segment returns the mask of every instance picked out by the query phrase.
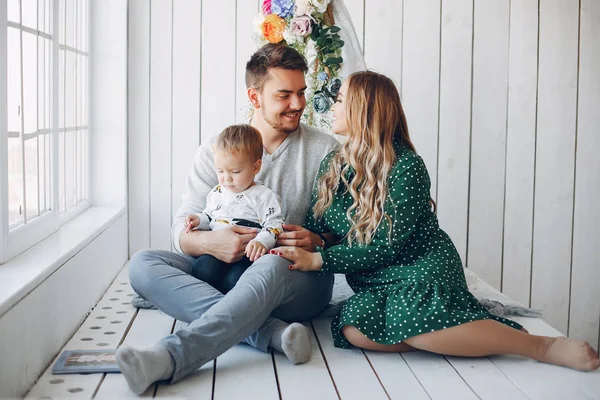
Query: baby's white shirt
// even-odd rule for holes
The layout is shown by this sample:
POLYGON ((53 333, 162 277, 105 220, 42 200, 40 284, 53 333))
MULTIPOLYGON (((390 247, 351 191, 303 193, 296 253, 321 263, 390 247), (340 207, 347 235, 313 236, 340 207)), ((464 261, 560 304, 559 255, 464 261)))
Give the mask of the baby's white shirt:
POLYGON ((206 208, 203 213, 197 215, 200 219, 200 223, 196 230, 215 230, 224 228, 231 225, 245 225, 238 220, 246 220, 259 224, 262 228, 254 240, 261 242, 268 250, 274 248, 278 235, 283 232, 283 216, 278 196, 270 189, 259 182, 242 192, 234 193, 218 185, 214 187, 207 196, 206 208))

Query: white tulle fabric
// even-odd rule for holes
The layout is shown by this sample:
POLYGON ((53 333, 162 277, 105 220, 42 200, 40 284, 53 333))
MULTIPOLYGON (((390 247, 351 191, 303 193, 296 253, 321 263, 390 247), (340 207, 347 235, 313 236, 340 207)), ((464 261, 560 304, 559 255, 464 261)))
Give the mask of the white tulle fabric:
POLYGON ((341 29, 339 33, 340 37, 344 42, 342 49, 342 54, 343 62, 340 75, 344 78, 353 73, 359 71, 363 71, 367 69, 366 63, 364 57, 352 20, 343 0, 332 0, 330 4, 335 25, 341 29))

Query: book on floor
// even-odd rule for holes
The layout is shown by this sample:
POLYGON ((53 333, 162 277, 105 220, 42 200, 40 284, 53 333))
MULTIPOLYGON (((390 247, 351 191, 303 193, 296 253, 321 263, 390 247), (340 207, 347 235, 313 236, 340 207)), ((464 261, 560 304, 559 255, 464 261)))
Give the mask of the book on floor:
POLYGON ((118 373, 120 370, 117 364, 115 354, 117 349, 106 349, 102 350, 64 350, 56 362, 52 370, 52 374, 68 374, 91 373, 118 373))

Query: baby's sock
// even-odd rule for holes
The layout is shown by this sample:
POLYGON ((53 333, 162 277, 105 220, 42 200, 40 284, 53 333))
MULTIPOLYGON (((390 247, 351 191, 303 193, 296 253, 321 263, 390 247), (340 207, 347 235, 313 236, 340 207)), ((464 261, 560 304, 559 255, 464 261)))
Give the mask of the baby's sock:
POLYGON ((302 364, 308 362, 310 359, 312 350, 310 330, 303 325, 298 323, 292 323, 284 328, 275 332, 270 342, 270 346, 276 350, 285 354, 292 364, 302 364))
POLYGON ((116 353, 117 363, 131 390, 137 394, 142 394, 152 384, 157 381, 164 380, 172 377, 174 370, 174 363, 168 350, 163 345, 157 344, 153 346, 145 349, 137 349, 126 345, 119 348, 116 353))

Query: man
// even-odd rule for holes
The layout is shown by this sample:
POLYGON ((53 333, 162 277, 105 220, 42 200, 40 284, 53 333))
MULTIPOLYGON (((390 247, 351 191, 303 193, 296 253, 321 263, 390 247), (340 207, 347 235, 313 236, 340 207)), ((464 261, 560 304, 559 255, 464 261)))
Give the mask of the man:
MULTIPOLYGON (((131 389, 140 395, 156 380, 178 381, 244 339, 249 344, 264 351, 269 347, 284 353, 294 363, 307 362, 310 357, 310 334, 303 325, 295 323, 290 325, 282 321, 302 321, 316 316, 330 301, 334 276, 288 270, 289 262, 275 255, 264 255, 245 272, 232 290, 224 295, 206 283, 190 276, 191 263, 198 255, 209 254, 229 264, 243 257, 246 244, 256 236, 255 229, 236 226, 216 231, 193 231, 185 233, 185 216, 203 210, 207 193, 217 184, 210 142, 199 148, 191 171, 188 175, 182 204, 176 215, 172 230, 173 244, 177 252, 145 250, 134 255, 130 263, 130 282, 135 291, 174 318, 191 323, 188 327, 166 337, 149 349, 121 347, 117 353, 119 365, 131 389)), ((321 159, 338 145, 333 137, 299 123, 306 104, 304 74, 308 68, 302 56, 293 49, 283 45, 269 44, 257 51, 246 65, 247 94, 255 111, 250 124, 261 133, 264 149, 262 169, 256 177, 280 196, 285 220, 284 233, 279 236, 278 245, 297 246, 312 251, 324 242, 321 237, 301 227, 310 205, 310 195, 321 159)))

